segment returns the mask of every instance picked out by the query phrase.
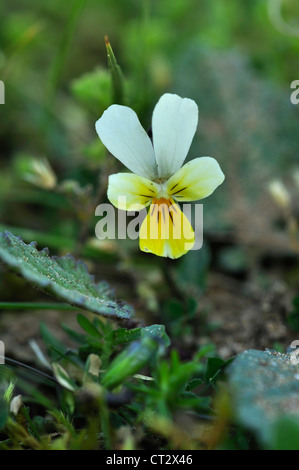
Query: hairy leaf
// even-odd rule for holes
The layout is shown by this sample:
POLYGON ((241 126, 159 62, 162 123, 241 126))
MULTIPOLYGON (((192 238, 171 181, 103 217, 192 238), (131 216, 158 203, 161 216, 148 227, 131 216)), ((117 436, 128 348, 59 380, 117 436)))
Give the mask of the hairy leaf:
POLYGON ((98 314, 115 317, 126 318, 130 318, 133 312, 132 308, 121 301, 111 299, 111 292, 107 287, 107 283, 103 282, 96 284, 93 278, 88 272, 86 265, 81 260, 77 261, 70 255, 63 257, 50 257, 46 248, 41 251, 36 250, 36 243, 25 244, 21 239, 6 231, 0 234, 0 259, 19 273, 28 281, 49 293, 72 305, 92 312, 98 314))
POLYGON ((275 441, 278 423, 282 420, 292 418, 298 420, 299 416, 299 377, 298 354, 295 349, 290 355, 267 351, 247 350, 236 357, 228 369, 229 384, 233 402, 233 409, 239 422, 244 426, 256 432, 263 442, 271 446, 275 441))

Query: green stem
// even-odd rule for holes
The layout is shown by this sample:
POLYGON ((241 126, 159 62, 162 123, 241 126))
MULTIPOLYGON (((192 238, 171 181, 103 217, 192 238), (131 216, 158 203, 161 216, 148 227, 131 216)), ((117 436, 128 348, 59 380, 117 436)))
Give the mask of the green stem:
POLYGON ((55 379, 55 377, 49 375, 33 367, 19 361, 13 359, 6 356, 1 356, 0 354, 0 359, 4 359, 5 360, 5 364, 9 364, 13 366, 23 368, 21 369, 27 370, 33 373, 51 381, 60 386, 59 382, 55 379))
POLYGON ((22 412, 31 430, 31 431, 36 439, 40 442, 41 440, 40 436, 36 428, 29 415, 27 408, 24 405, 22 408, 22 412))
POLYGON ((61 303, 48 303, 26 302, 0 302, 0 311, 1 309, 10 310, 28 310, 26 309, 35 310, 79 310, 70 305, 61 303))

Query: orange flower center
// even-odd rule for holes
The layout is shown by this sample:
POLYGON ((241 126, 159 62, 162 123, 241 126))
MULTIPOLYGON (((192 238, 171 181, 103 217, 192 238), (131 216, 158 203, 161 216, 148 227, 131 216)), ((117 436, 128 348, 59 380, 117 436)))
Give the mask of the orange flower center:
POLYGON ((173 202, 170 198, 169 200, 165 198, 153 198, 153 202, 151 203, 156 204, 159 206, 165 204, 169 207, 172 205, 173 202))

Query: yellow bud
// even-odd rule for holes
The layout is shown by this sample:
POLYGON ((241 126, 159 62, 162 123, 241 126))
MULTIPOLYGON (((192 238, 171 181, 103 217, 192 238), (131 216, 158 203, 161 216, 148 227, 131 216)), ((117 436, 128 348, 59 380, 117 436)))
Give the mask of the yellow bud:
POLYGON ((41 187, 45 189, 53 189, 56 185, 57 181, 56 176, 47 159, 43 158, 41 159, 32 159, 30 162, 29 167, 27 171, 23 176, 24 179, 37 186, 41 187))
POLYGON ((17 416, 19 412, 19 411, 23 404, 22 400, 22 396, 21 395, 17 395, 11 400, 10 407, 10 411, 13 415, 17 416))
POLYGON ((272 197, 279 206, 283 208, 286 208, 290 206, 290 195, 284 184, 279 180, 274 180, 269 184, 268 189, 272 197))
POLYGON ((95 354, 90 354, 88 358, 89 360, 89 362, 88 373, 94 376, 98 377, 100 370, 100 369, 102 362, 99 356, 95 354))

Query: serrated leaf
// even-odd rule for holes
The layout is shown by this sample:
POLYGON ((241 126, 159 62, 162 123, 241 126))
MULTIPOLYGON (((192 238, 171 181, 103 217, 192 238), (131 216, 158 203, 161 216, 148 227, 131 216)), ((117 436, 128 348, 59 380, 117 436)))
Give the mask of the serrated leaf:
POLYGON ((276 447, 276 435, 280 421, 289 418, 298 420, 299 416, 299 365, 293 361, 293 353, 284 354, 268 351, 247 350, 236 357, 227 370, 229 387, 231 391, 232 405, 237 421, 246 428, 254 431, 263 442, 272 447, 276 447))
POLYGON ((130 318, 133 313, 133 308, 120 301, 111 299, 111 295, 107 288, 107 282, 95 284, 93 277, 88 272, 86 265, 81 260, 77 261, 70 255, 63 257, 50 257, 47 249, 38 252, 35 243, 26 244, 20 239, 8 231, 0 233, 0 258, 9 266, 13 268, 23 276, 26 280, 62 300, 67 302, 76 307, 90 311, 94 313, 113 317, 130 318))

